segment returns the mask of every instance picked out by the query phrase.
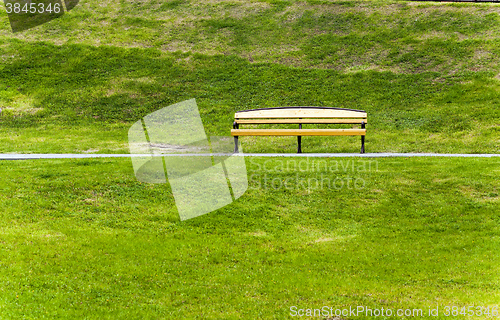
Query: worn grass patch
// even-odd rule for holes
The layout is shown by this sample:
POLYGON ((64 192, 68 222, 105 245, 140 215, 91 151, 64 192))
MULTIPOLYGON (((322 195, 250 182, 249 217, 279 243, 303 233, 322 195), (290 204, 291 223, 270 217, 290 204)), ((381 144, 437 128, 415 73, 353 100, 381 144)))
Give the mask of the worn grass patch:
POLYGON ((123 1, 119 2, 90 0, 83 2, 63 17, 35 29, 14 35, 9 32, 7 15, 2 12, 0 23, 5 26, 0 34, 1 38, 15 38, 29 42, 46 41, 56 44, 71 44, 108 45, 123 47, 144 47, 157 48, 164 52, 180 51, 207 54, 234 54, 254 62, 269 62, 302 67, 331 68, 341 71, 350 70, 354 67, 362 70, 367 68, 397 72, 424 72, 431 69, 449 74, 466 69, 490 70, 495 68, 495 62, 498 58, 498 46, 496 35, 499 31, 499 9, 497 4, 466 4, 416 3, 397 1, 163 1, 123 1), (487 55, 476 55, 484 51, 487 55))

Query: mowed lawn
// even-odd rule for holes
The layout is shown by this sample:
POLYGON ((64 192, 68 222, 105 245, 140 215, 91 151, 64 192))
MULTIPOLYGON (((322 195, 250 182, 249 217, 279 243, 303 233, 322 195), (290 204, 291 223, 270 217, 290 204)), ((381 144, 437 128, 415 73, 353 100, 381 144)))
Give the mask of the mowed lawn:
MULTIPOLYGON (((130 159, 10 161, 0 163, 0 203, 2 210, 0 225, 0 312, 3 319, 290 319, 290 307, 307 308, 363 306, 374 308, 422 308, 452 306, 497 306, 500 299, 500 186, 498 159, 430 158, 354 159, 246 158, 250 187, 241 198, 224 208, 184 222, 179 221, 169 185, 140 183, 134 178, 130 159)), ((465 319, 441 316, 435 319, 465 319)))
MULTIPOLYGON (((367 152, 434 152, 499 153, 500 86, 498 64, 500 57, 500 7, 496 4, 461 4, 391 1, 182 1, 133 0, 115 1, 88 0, 82 2, 67 14, 46 24, 23 32, 12 34, 6 12, 0 11, 0 143, 0 152, 38 153, 43 152, 60 152, 119 153, 128 152, 127 131, 131 124, 147 114, 174 103, 196 97, 208 136, 229 135, 234 111, 263 107, 292 106, 321 106, 360 109, 368 111, 367 152)), ((245 138, 242 145, 250 152, 295 152, 294 139, 263 139, 245 138)), ((311 139, 305 150, 309 152, 354 152, 352 139, 311 139)))
MULTIPOLYGON (((0 161, 0 319, 292 319, 290 308, 357 307, 428 310, 440 306, 440 316, 428 319, 485 319, 485 316, 444 316, 444 306, 500 308, 500 167, 498 158, 315 159, 247 158, 249 189, 239 200, 219 210, 181 223, 169 185, 141 184, 134 176, 130 159, 0 161)), ((196 98, 207 136, 229 135, 235 110, 285 106, 321 106, 360 109, 368 111, 366 152, 500 153, 500 41, 500 4, 465 4, 394 1, 302 1, 136 0, 110 1, 86 0, 60 18, 24 32, 11 34, 7 14, 0 9, 0 153, 128 153, 127 131, 132 124, 148 114, 173 103, 196 98)), ((303 152, 359 152, 359 137, 304 137, 303 152)), ((296 138, 242 137, 244 152, 296 152, 296 138)))

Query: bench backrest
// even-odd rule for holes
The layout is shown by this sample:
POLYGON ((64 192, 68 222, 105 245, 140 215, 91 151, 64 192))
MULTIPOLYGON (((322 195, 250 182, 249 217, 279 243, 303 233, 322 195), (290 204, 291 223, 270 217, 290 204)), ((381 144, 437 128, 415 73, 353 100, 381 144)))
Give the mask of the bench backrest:
POLYGON ((364 110, 358 110, 337 108, 315 107, 284 107, 280 108, 270 108, 249 110, 239 111, 235 113, 235 118, 240 119, 274 118, 366 118, 367 114, 364 110))
POLYGON ((239 111, 235 113, 235 119, 236 123, 320 123, 367 123, 367 113, 362 110, 345 109, 341 108, 315 107, 283 107, 279 108, 270 108, 258 109, 239 111), (292 121, 277 121, 272 119, 289 119, 292 121))

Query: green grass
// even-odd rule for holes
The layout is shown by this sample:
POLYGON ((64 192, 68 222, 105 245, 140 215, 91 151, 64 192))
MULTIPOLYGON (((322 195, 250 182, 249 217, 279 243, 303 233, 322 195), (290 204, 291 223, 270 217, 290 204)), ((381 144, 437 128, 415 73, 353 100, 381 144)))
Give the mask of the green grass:
MULTIPOLYGON (((499 160, 474 158, 320 159, 306 165, 303 158, 247 158, 249 185, 247 192, 230 206, 180 223, 169 185, 142 184, 135 179, 129 159, 0 161, 0 319, 290 319, 290 307, 309 308, 363 306, 374 308, 423 308, 451 305, 500 306, 499 160), (320 178, 363 183, 362 188, 316 186, 320 178), (374 165, 365 171, 362 164, 374 165)), ((141 0, 106 1, 86 0, 60 18, 33 29, 12 35, 6 13, 0 9, 0 153, 128 153, 127 131, 134 122, 152 112, 174 103, 196 97, 207 136, 229 135, 235 110, 292 105, 356 108, 368 111, 366 152, 427 152, 500 153, 500 144, 499 5, 390 1, 237 1, 141 0)), ((359 137, 304 137, 304 152, 359 152, 359 137)), ((296 138, 242 137, 244 152, 295 152, 296 138)), ((442 316, 435 319, 465 319, 442 316)))
MULTIPOLYGON (((273 1, 222 2, 160 1, 128 1, 105 3, 87 0, 62 17, 39 27, 15 34, 9 33, 6 13, 0 15, 0 25, 5 27, 0 36, 0 106, 3 110, 0 116, 0 152, 127 152, 127 127, 144 115, 176 102, 196 97, 208 135, 229 135, 233 111, 268 106, 311 105, 363 109, 369 113, 367 152, 428 152, 499 153, 499 85, 497 65, 500 49, 496 36, 500 23, 497 4, 454 4, 369 1, 317 2, 273 1), (62 134, 71 142, 61 143, 62 134), (36 144, 23 143, 36 140, 36 144)), ((243 147, 253 152, 294 152, 294 138, 243 138, 243 147)), ((305 145, 308 152, 356 152, 359 144, 353 139, 309 138, 305 145)))
POLYGON ((247 158, 250 183, 248 191, 232 205, 194 219, 179 222, 169 185, 143 184, 135 180, 129 159, 27 161, 1 162, 0 169, 9 174, 0 176, 0 201, 2 209, 0 224, 0 276, 1 286, 0 313, 4 319, 137 319, 253 319, 290 318, 290 307, 319 308, 325 305, 339 308, 361 305, 376 308, 423 308, 450 305, 498 306, 500 299, 499 265, 500 233, 498 161, 493 159, 453 159, 413 158, 357 160, 349 159, 285 159, 247 158), (358 179, 357 189, 353 184, 326 188, 327 179, 358 179), (314 180, 321 177, 325 185, 316 187, 314 180), (280 188, 278 181, 287 179, 292 182, 280 188))

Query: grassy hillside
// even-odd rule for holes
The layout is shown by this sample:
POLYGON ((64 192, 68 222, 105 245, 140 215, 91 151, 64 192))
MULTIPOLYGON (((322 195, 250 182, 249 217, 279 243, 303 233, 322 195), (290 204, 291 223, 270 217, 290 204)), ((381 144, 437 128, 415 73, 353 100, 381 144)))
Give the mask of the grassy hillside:
MULTIPOLYGON (((303 170, 286 165, 304 158, 246 158, 250 188, 242 197, 220 210, 180 223, 169 185, 143 184, 134 177, 130 159, 0 161, 0 319, 290 319, 290 308, 354 307, 423 309, 427 319, 465 319, 464 315, 444 316, 445 306, 481 306, 500 309, 500 214, 500 172, 497 158, 316 159, 303 170), (344 181, 343 187, 316 184, 323 179, 344 181), (427 316, 427 309, 440 306, 440 317, 427 316)), ((208 136, 229 134, 234 111, 251 108, 296 105, 356 108, 368 111, 367 152, 433 152, 500 153, 500 23, 500 4, 462 4, 392 1, 240 1, 134 0, 108 1, 84 0, 68 14, 47 24, 12 35, 5 10, 0 12, 0 152, 49 152, 128 153, 127 132, 131 124, 151 112, 180 101, 196 98, 208 136)), ((359 152, 359 137, 305 137, 303 143, 304 152, 359 152)), ((295 152, 296 138, 241 138, 245 152, 295 152)))
MULTIPOLYGON (((175 102, 196 97, 208 135, 228 135, 230 130, 232 113, 237 110, 270 106, 309 105, 363 109, 369 113, 367 151, 499 153, 500 86, 498 64, 500 45, 497 35, 500 30, 499 4, 454 4, 384 1, 103 1, 88 0, 83 2, 63 17, 36 28, 15 34, 10 33, 6 12, 0 13, 0 109, 0 152, 127 152, 127 131, 130 124, 148 113, 175 102)), ((357 152, 359 143, 357 138, 306 138, 304 144, 306 152, 357 152)), ((262 152, 272 151, 295 152, 295 138, 249 138, 242 139, 245 151, 262 152)))

